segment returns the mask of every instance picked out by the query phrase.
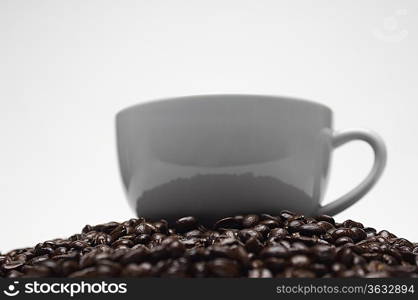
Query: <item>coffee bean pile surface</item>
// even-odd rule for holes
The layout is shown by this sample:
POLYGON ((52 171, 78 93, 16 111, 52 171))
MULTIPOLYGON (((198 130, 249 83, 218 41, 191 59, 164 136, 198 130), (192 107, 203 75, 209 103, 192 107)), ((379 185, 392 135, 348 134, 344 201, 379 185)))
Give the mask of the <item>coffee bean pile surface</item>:
POLYGON ((350 219, 338 224, 331 216, 306 217, 283 210, 277 217, 266 214, 228 217, 218 221, 210 228, 200 225, 195 217, 183 217, 170 226, 165 220, 151 222, 141 218, 128 220, 122 223, 111 222, 94 226, 86 225, 80 234, 76 234, 66 239, 56 239, 37 244, 35 247, 14 250, 0 255, 0 277, 111 277, 115 276, 132 277, 300 277, 310 278, 317 277, 418 277, 418 244, 396 236, 386 230, 378 231, 350 219))

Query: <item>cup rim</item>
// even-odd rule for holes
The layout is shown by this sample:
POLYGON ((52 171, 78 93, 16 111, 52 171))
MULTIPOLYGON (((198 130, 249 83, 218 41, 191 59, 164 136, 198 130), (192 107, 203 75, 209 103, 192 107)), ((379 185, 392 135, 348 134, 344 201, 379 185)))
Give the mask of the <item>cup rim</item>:
POLYGON ((279 95, 267 94, 252 94, 230 93, 224 93, 220 94, 214 93, 213 94, 209 93, 210 94, 197 94, 181 96, 167 97, 146 100, 142 102, 126 107, 122 109, 117 112, 116 117, 117 118, 123 114, 133 109, 137 109, 145 106, 172 101, 183 100, 188 100, 201 98, 214 97, 223 97, 227 98, 240 97, 256 97, 268 99, 275 99, 283 101, 288 101, 297 102, 310 105, 318 106, 332 114, 332 109, 326 105, 319 102, 314 101, 296 97, 279 95))

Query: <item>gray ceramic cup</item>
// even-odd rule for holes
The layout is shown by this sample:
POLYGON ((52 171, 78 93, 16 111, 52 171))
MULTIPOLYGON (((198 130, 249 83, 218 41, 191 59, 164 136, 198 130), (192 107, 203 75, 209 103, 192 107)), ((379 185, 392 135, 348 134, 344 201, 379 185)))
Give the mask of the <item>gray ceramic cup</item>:
POLYGON ((332 109, 318 103, 284 97, 256 95, 200 95, 158 100, 140 104, 123 110, 117 114, 117 144, 122 181, 130 204, 138 215, 153 219, 165 218, 169 220, 188 215, 195 215, 203 222, 234 214, 257 213, 277 214, 282 208, 309 215, 325 214, 334 215, 349 207, 364 196, 374 185, 381 175, 386 163, 386 149, 381 137, 365 129, 353 129, 335 132, 332 127, 332 109), (335 148, 354 140, 363 140, 374 149, 375 159, 372 169, 365 179, 351 191, 326 205, 321 205, 327 184, 332 153, 335 148))

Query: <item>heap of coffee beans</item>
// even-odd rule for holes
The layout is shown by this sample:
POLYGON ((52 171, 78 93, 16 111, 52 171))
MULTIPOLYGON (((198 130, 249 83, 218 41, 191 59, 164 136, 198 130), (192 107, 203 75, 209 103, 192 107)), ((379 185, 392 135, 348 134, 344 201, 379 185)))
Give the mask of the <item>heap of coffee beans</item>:
POLYGON ((80 234, 76 234, 66 239, 56 239, 37 244, 35 247, 14 250, 0 256, 0 277, 111 277, 115 276, 148 277, 308 277, 418 277, 418 243, 412 243, 385 230, 380 231, 349 219, 339 224, 330 216, 307 217, 283 210, 277 217, 266 214, 256 215, 242 215, 224 218, 218 221, 210 228, 204 227, 192 216, 179 219, 172 225, 163 220, 151 222, 143 218, 131 219, 122 223, 111 222, 94 226, 86 225, 80 234))

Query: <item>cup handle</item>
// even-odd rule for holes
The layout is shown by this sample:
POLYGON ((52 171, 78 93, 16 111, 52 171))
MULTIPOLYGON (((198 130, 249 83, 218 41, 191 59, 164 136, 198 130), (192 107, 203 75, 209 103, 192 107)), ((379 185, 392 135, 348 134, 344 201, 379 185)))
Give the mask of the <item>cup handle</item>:
POLYGON ((364 141, 370 145, 374 152, 374 164, 371 170, 365 179, 352 190, 334 201, 319 208, 318 214, 334 215, 354 204, 366 194, 376 183, 381 176, 385 167, 387 159, 387 152, 385 144, 381 137, 375 133, 364 129, 353 129, 333 133, 332 140, 332 144, 333 150, 351 141, 358 140, 364 141))

